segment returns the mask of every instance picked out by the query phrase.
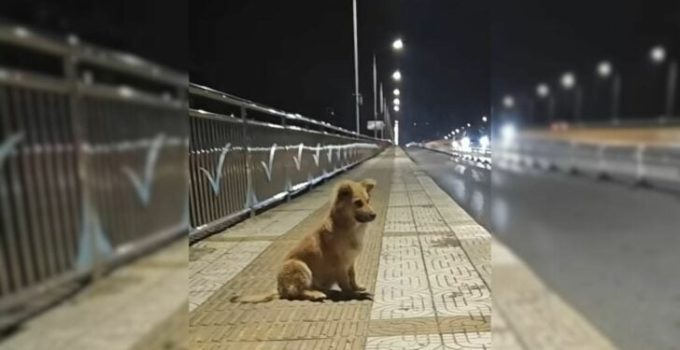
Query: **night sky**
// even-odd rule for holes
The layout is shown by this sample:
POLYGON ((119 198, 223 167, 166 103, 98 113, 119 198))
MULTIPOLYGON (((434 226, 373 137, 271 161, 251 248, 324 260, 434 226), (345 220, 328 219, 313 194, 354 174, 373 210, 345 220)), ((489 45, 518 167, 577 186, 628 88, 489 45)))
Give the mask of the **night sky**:
MULTIPOLYGON (((402 90, 402 110, 396 114, 402 125, 402 141, 440 136, 466 122, 476 123, 493 108, 494 119, 509 116, 500 106, 502 95, 512 94, 520 105, 511 115, 528 122, 527 102, 535 99, 535 85, 540 82, 548 83, 557 98, 557 118, 570 119, 572 95, 559 89, 556 84, 560 74, 567 70, 573 71, 584 92, 584 121, 608 120, 610 82, 595 77, 595 64, 602 59, 610 60, 623 82, 621 115, 629 119, 652 119, 663 112, 666 66, 652 65, 647 57, 650 46, 663 44, 672 58, 680 56, 680 2, 622 1, 588 1, 550 2, 535 0, 509 1, 397 0, 359 1, 358 9, 361 93, 365 97, 361 112, 363 130, 373 111, 371 59, 372 52, 378 52, 379 79, 384 81, 387 95, 397 86, 402 90), (391 52, 390 44, 397 36, 404 40, 405 50, 400 53, 391 52), (397 85, 391 81, 390 74, 396 67, 401 70, 404 79, 397 85)), ((302 1, 229 0, 173 1, 61 1, 2 1, 0 16, 58 33, 72 31, 91 42, 136 54, 189 73, 192 81, 285 110, 328 121, 354 130, 352 11, 352 0, 302 1)), ((539 100, 534 121, 545 122, 545 107, 539 100)))
MULTIPOLYGON (((286 2, 253 0, 247 1, 230 1, 226 7, 223 1, 192 1, 190 8, 191 79, 195 81, 256 101, 312 117, 327 120, 349 129, 354 129, 352 1, 304 1, 286 2), (328 116, 328 108, 334 109, 335 117, 328 116)), ((390 94, 397 85, 402 90, 402 108, 398 115, 405 138, 431 136, 434 132, 447 130, 469 119, 480 119, 487 111, 489 83, 488 42, 488 14, 484 2, 381 0, 377 1, 359 1, 358 16, 360 64, 360 90, 364 97, 361 113, 363 128, 373 112, 372 87, 372 51, 378 51, 379 80, 385 81, 385 92, 390 94), (404 40, 405 50, 400 53, 392 53, 390 44, 397 36, 404 40), (402 83, 394 84, 389 75, 397 68, 401 70, 403 77, 402 83)))

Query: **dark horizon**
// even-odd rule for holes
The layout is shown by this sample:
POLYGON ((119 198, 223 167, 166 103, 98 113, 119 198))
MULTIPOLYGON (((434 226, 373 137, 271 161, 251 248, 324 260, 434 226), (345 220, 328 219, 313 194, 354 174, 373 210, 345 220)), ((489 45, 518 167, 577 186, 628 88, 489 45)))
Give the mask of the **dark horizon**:
MULTIPOLYGON (((366 121, 373 119, 372 52, 378 50, 379 79, 385 83, 385 95, 392 99, 391 92, 397 85, 401 91, 402 111, 391 114, 401 122, 402 142, 441 137, 454 128, 469 122, 479 124, 482 115, 505 117, 500 101, 505 94, 512 94, 519 103, 513 115, 525 122, 545 122, 546 105, 535 96, 536 83, 545 82, 557 96, 556 118, 570 120, 573 94, 558 89, 557 81, 562 71, 573 71, 583 91, 583 119, 588 122, 609 120, 611 82, 597 77, 594 70, 597 63, 605 58, 622 77, 621 114, 622 119, 653 119, 664 111, 666 65, 652 65, 647 52, 652 45, 665 45, 669 58, 677 58, 680 47, 680 4, 606 1, 565 5, 526 0, 520 4, 500 2, 456 3, 431 0, 417 2, 380 0, 358 3, 360 78, 362 132, 366 132, 366 121), (397 37, 403 38, 405 49, 400 53, 391 52, 390 43, 397 37), (404 77, 400 84, 393 83, 389 74, 398 67, 404 77), (534 119, 530 121, 527 105, 531 99, 535 104, 534 119)), ((115 49, 131 52, 176 69, 189 72, 191 81, 281 109, 330 122, 351 130, 355 129, 352 1, 279 3, 261 0, 172 2, 149 1, 133 6, 120 2, 67 1, 57 5, 48 1, 34 0, 3 4, 0 13, 5 18, 59 34, 75 32, 85 40, 115 49), (158 7, 163 7, 164 16, 158 16, 158 7)))

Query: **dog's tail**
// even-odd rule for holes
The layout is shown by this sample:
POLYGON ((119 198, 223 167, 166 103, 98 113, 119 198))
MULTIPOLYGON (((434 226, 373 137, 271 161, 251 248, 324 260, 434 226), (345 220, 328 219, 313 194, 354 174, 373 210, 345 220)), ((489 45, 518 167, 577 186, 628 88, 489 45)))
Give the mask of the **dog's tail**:
POLYGON ((278 291, 274 290, 272 292, 253 295, 243 296, 235 296, 229 299, 231 302, 236 303, 236 302, 241 303, 262 303, 271 301, 277 299, 279 295, 278 291))

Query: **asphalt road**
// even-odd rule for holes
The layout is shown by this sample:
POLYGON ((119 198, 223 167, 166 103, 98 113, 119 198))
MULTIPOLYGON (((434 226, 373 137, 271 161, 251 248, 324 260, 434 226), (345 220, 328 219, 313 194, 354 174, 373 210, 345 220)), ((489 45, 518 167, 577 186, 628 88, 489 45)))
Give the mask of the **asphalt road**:
POLYGON ((604 182, 578 176, 527 169, 509 171, 496 169, 492 171, 454 161, 447 155, 422 149, 407 149, 410 156, 448 193, 476 219, 524 260, 544 282, 584 316, 619 348, 635 350, 648 349, 662 350, 680 349, 680 195, 651 189, 635 188, 618 183, 604 182))

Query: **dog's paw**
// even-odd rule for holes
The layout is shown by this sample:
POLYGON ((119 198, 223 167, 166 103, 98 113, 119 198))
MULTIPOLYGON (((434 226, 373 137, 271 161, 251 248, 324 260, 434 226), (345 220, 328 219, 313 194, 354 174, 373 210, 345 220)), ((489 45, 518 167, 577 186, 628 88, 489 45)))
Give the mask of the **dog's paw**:
POLYGON ((354 285, 354 290, 359 292, 363 292, 366 291, 366 288, 362 286, 357 286, 359 285, 355 286, 354 285))
POLYGON ((356 300, 369 300, 373 301, 373 297, 374 297, 372 293, 365 291, 356 291, 354 295, 356 300))

